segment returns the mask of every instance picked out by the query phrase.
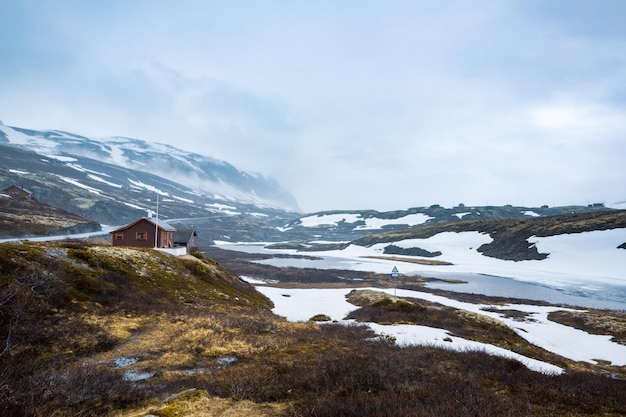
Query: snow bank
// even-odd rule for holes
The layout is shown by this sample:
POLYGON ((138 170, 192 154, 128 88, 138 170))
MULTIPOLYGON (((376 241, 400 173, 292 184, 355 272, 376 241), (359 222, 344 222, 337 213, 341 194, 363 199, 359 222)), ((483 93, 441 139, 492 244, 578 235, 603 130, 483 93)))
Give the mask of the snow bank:
POLYGON ((492 241, 490 236, 476 232, 449 232, 441 233, 426 239, 411 239, 377 244, 370 247, 363 247, 352 245, 343 250, 320 252, 311 252, 307 254, 323 257, 345 258, 352 261, 351 269, 355 270, 388 273, 396 263, 403 274, 427 274, 431 271, 487 274, 556 286, 599 284, 626 286, 626 250, 617 247, 626 242, 626 228, 546 237, 530 237, 529 244, 534 243, 540 253, 549 253, 548 259, 513 262, 484 256, 476 248, 492 241), (404 248, 417 247, 433 252, 441 251, 442 255, 433 259, 450 262, 454 265, 440 266, 426 265, 404 262, 366 259, 362 256, 381 255, 385 247, 391 244, 404 248))
POLYGON ((365 225, 360 225, 355 228, 357 230, 376 230, 388 225, 406 225, 413 226, 424 223, 432 218, 422 213, 411 214, 398 218, 392 219, 372 217, 368 218, 363 218, 361 214, 351 213, 339 213, 337 214, 329 214, 309 216, 300 219, 302 227, 337 226, 340 222, 351 223, 355 223, 359 221, 365 222, 365 225))
MULTIPOLYGON (((598 361, 608 361, 617 366, 626 366, 626 347, 610 341, 610 336, 592 335, 580 330, 549 321, 547 317, 549 312, 564 309, 557 307, 550 307, 514 304, 497 307, 463 302, 424 292, 398 289, 396 294, 401 297, 411 297, 435 302, 455 308, 469 311, 499 320, 529 342, 546 350, 575 361, 584 361, 594 363, 598 361), (500 310, 513 309, 529 313, 529 319, 522 321, 506 318, 504 313, 483 311, 488 307, 500 310)), ((288 289, 259 286, 256 289, 271 299, 275 304, 274 312, 292 321, 306 321, 316 314, 327 314, 332 320, 343 322, 345 317, 357 307, 347 302, 345 297, 353 288, 331 289, 288 289)), ((530 369, 548 373, 560 373, 561 369, 551 364, 531 359, 499 347, 451 336, 445 330, 415 325, 381 325, 373 323, 367 323, 374 331, 394 336, 400 345, 431 345, 458 350, 484 350, 489 353, 519 360, 530 369)), ((373 289, 393 294, 394 289, 373 289)))
MULTIPOLYGON (((274 312, 292 321, 307 321, 316 314, 327 314, 332 320, 344 323, 348 322, 343 318, 358 307, 347 302, 345 296, 353 289, 286 289, 260 286, 256 289, 273 301, 275 305, 274 312)), ((447 330, 416 325, 382 325, 374 323, 363 323, 370 327, 378 334, 393 335, 399 345, 430 345, 459 351, 472 350, 480 350, 492 354, 514 359, 519 361, 532 370, 547 373, 562 373, 562 369, 551 364, 532 359, 492 345, 468 340, 448 335, 447 330)))

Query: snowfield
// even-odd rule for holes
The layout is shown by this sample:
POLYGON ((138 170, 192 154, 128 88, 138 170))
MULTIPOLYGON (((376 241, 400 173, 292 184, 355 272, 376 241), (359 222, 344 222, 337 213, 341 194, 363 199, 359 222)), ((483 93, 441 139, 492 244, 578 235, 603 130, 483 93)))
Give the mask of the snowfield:
POLYGON ((304 217, 300 219, 301 225, 308 228, 322 226, 337 226, 341 222, 352 224, 361 221, 365 222, 365 225, 357 225, 354 230, 375 230, 380 229, 386 225, 404 225, 413 226, 425 223, 430 217, 422 213, 417 213, 408 215, 394 219, 386 219, 374 217, 368 218, 363 218, 361 214, 347 213, 342 213, 338 214, 327 214, 304 217))
MULTIPOLYGON (((549 253, 548 259, 516 262, 501 260, 484 256, 475 249, 491 241, 490 236, 477 232, 441 233, 427 239, 415 239, 384 243, 366 247, 351 245, 343 250, 311 252, 305 254, 333 260, 329 263, 320 263, 321 268, 336 268, 339 261, 342 269, 388 273, 396 265, 402 274, 422 274, 448 272, 496 275, 558 288, 565 287, 593 288, 608 285, 626 289, 626 250, 617 248, 626 241, 626 228, 528 239, 530 244, 535 244, 540 253, 549 253), (384 247, 392 244, 405 248, 417 247, 430 251, 441 251, 442 255, 435 259, 449 262, 453 265, 436 266, 364 257, 383 255, 384 247)), ((549 321, 548 313, 566 308, 519 304, 492 306, 462 302, 424 292, 398 289, 397 296, 422 299, 488 316, 501 321, 530 343, 571 360, 598 363, 605 361, 617 366, 626 366, 626 346, 612 342, 610 336, 592 335, 580 330, 549 321), (529 319, 522 321, 513 320, 500 313, 484 311, 487 307, 499 309, 512 309, 529 313, 529 319)), ((317 314, 326 314, 333 320, 343 322, 348 313, 358 307, 347 302, 344 296, 354 288, 332 289, 286 289, 263 286, 264 282, 246 278, 275 303, 274 312, 293 321, 305 321, 317 314)), ((398 344, 434 345, 456 350, 481 349, 493 354, 514 358, 534 370, 547 373, 559 373, 563 370, 551 364, 530 359, 498 347, 451 336, 444 330, 412 325, 398 325, 386 326, 370 323, 370 327, 380 334, 394 335, 398 344)), ((246 245, 249 250, 297 254, 292 250, 271 250, 246 245)), ((237 245, 220 242, 220 246, 238 250, 237 245)), ((392 294, 394 289, 376 289, 392 294)))
MULTIPOLYGON (((580 330, 549 321, 547 317, 548 313, 563 308, 513 304, 495 307, 500 310, 513 309, 531 313, 532 320, 518 321, 505 317, 505 314, 485 311, 481 308, 494 308, 495 306, 462 302, 428 293, 410 290, 397 290, 397 296, 418 298, 492 317, 504 323, 529 342, 546 350, 572 360, 589 362, 608 361, 613 365, 626 366, 626 347, 610 341, 610 336, 592 335, 580 330)), ((347 302, 345 296, 354 288, 330 289, 287 289, 257 285, 256 289, 273 301, 275 306, 273 311, 291 321, 305 321, 317 314, 326 314, 333 320, 344 323, 352 322, 344 319, 350 312, 359 308, 347 302)), ((416 325, 382 325, 374 323, 366 323, 378 334, 393 335, 399 345, 431 345, 460 351, 469 350, 483 350, 489 353, 518 360, 530 369, 546 373, 562 373, 562 369, 554 365, 529 358, 493 345, 472 341, 449 335, 447 330, 416 325)), ((394 289, 380 289, 368 288, 392 294, 394 289)), ((246 278, 249 282, 258 284, 260 282, 246 278)))
MULTIPOLYGON (((609 284, 609 285, 626 286, 626 250, 617 247, 626 242, 626 228, 546 237, 530 237, 529 244, 535 244, 540 253, 549 253, 548 258, 543 260, 514 261, 502 260, 484 256, 476 248, 493 240, 489 235, 478 232, 444 232, 426 239, 413 239, 382 243, 367 247, 352 245, 342 250, 318 252, 306 252, 307 255, 343 259, 344 269, 389 273, 395 264, 402 274, 417 274, 426 275, 430 272, 446 272, 483 274, 511 278, 522 281, 536 282, 553 286, 609 284), (427 265, 395 260, 387 260, 364 258, 368 256, 381 256, 388 244, 406 248, 418 247, 431 252, 441 251, 442 255, 431 259, 452 263, 452 265, 427 265)), ((277 250, 273 252, 297 254, 295 250, 277 250)), ((220 242, 220 246, 231 247, 228 243, 220 242)))

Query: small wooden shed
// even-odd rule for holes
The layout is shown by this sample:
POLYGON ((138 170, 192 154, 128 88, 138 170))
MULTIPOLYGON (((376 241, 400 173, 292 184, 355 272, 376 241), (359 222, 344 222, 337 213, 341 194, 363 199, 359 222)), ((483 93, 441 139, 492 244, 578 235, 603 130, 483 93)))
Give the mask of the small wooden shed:
POLYGON ((197 235, 196 231, 192 229, 176 229, 174 236, 174 245, 178 247, 186 247, 187 254, 188 253, 198 249, 196 245, 195 239, 197 235))

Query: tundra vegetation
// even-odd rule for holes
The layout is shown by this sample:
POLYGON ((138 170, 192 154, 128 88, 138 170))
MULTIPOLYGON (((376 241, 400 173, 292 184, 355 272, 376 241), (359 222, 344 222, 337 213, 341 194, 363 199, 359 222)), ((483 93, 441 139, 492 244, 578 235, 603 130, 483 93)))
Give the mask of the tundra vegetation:
POLYGON ((0 238, 13 238, 17 236, 37 236, 60 235, 98 231, 102 228, 97 222, 88 220, 80 216, 53 207, 35 200, 17 200, 6 197, 0 197, 0 238))
MULTIPOLYGON (((452 334, 496 344, 560 365, 567 370, 563 375, 548 375, 532 371, 517 362, 477 351, 457 352, 429 346, 399 347, 391 337, 377 336, 366 326, 315 322, 291 323, 271 313, 272 303, 219 263, 200 254, 177 258, 149 249, 119 248, 79 241, 51 243, 0 244, 0 414, 7 416, 115 416, 119 417, 160 416, 482 416, 626 416, 626 383, 620 369, 570 362, 533 347, 496 322, 434 304, 357 291, 349 295, 357 310, 351 314, 357 320, 397 323, 416 323, 447 328, 452 334)), ((623 342, 624 313, 614 312, 609 326, 601 320, 561 315, 559 321, 604 332, 616 331, 616 339, 623 342)))

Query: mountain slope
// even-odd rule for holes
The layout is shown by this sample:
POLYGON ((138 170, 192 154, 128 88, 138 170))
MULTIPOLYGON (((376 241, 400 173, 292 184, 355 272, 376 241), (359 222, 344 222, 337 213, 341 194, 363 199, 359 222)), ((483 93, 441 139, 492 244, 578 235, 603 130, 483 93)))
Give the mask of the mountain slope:
POLYGON ((351 241, 378 231, 404 230, 415 226, 471 220, 500 219, 524 219, 568 213, 606 211, 602 205, 558 207, 472 206, 459 205, 449 208, 436 205, 384 212, 372 210, 332 211, 301 215, 292 196, 275 182, 260 175, 242 171, 225 162, 194 153, 184 152, 171 146, 120 137, 95 139, 57 130, 41 131, 5 126, 0 122, 0 187, 20 185, 33 190, 39 200, 55 207, 107 225, 123 225, 158 209, 160 217, 171 222, 176 227, 193 228, 199 231, 199 244, 206 245, 216 240, 233 241, 286 241, 297 242, 294 247, 310 241, 351 241))
MULTIPOLYGON (((216 200, 178 183, 150 174, 104 163, 89 158, 69 158, 62 160, 42 156, 31 151, 0 145, 0 188, 18 185, 33 191, 38 200, 71 213, 109 225, 124 225, 157 210, 157 189, 159 196, 159 216, 166 220, 181 219, 180 227, 192 227, 199 231, 199 243, 209 244, 213 239, 264 240, 279 233, 275 227, 292 219, 296 213, 266 206, 216 200)), ((17 230, 13 237, 21 237, 17 230)))
MULTIPOLYGON (((244 203, 296 211, 298 210, 296 200, 275 181, 259 174, 246 172, 236 168, 229 163, 195 153, 187 152, 168 145, 150 143, 142 140, 120 137, 95 139, 67 132, 52 130, 39 131, 0 125, 0 144, 32 151, 49 158, 57 158, 71 162, 74 158, 79 165, 89 160, 161 177, 168 181, 180 184, 199 194, 217 201, 244 203)), ((126 186, 122 182, 117 185, 126 186)))
POLYGON ((418 227, 450 223, 449 227, 460 227, 452 224, 471 221, 478 222, 486 220, 511 219, 526 219, 530 220, 543 217, 575 213, 593 213, 604 212, 612 210, 601 205, 552 207, 544 206, 535 208, 508 205, 504 206, 467 206, 461 204, 450 208, 434 205, 427 207, 415 207, 403 210, 380 212, 374 210, 328 211, 304 215, 291 221, 280 228, 286 240, 292 240, 301 242, 309 240, 350 241, 380 233, 392 231, 401 231, 418 227))
POLYGON ((24 237, 58 235, 65 235, 98 231, 102 229, 99 224, 79 216, 55 208, 49 205, 33 200, 17 200, 0 195, 0 239, 18 236, 24 237))
MULTIPOLYGON (((380 243, 390 243, 413 239, 423 239, 431 237, 440 233, 453 232, 457 233, 474 231, 490 235, 493 240, 476 249, 484 255, 500 259, 517 261, 546 259, 547 255, 538 252, 536 247, 527 240, 532 236, 543 237, 601 230, 626 229, 626 210, 616 210, 613 211, 587 212, 526 219, 496 219, 476 221, 472 220, 420 226, 405 230, 373 234, 356 240, 351 243, 360 246, 370 246, 380 243)), ((420 248, 405 248, 405 251, 416 250, 420 248)))

